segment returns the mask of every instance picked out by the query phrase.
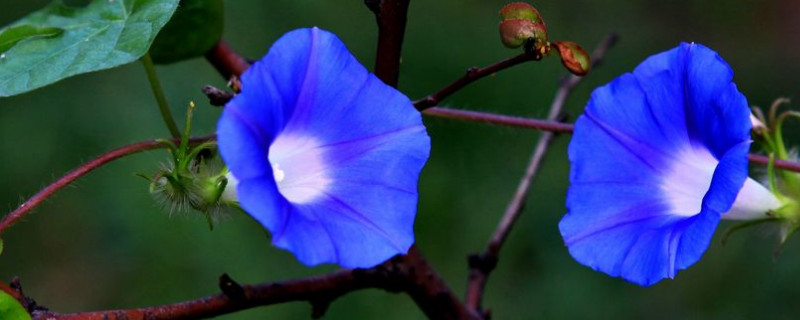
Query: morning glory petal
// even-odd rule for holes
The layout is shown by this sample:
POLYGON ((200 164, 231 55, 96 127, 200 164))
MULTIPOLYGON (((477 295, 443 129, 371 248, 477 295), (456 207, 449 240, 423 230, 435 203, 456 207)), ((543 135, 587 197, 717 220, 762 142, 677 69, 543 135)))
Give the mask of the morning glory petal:
POLYGON ((418 177, 430 152, 430 141, 419 114, 409 99, 368 72, 347 50, 343 43, 333 34, 316 28, 290 31, 274 44, 267 55, 244 74, 242 92, 227 105, 218 125, 220 152, 238 182, 236 193, 243 208, 272 233, 273 244, 292 252, 305 264, 335 263, 350 268, 374 266, 397 254, 406 253, 414 241, 413 228, 418 197, 417 190, 418 177))
POLYGON ((568 212, 560 222, 559 228, 570 253, 578 262, 600 271, 646 286, 668 278, 698 261, 708 246, 721 216, 730 211, 733 218, 753 218, 776 206, 777 200, 759 184, 747 180, 747 154, 751 143, 749 113, 746 100, 733 83, 730 67, 713 51, 698 44, 682 44, 677 48, 649 57, 631 73, 625 74, 593 92, 584 114, 578 119, 569 149, 571 169, 567 203, 568 212))

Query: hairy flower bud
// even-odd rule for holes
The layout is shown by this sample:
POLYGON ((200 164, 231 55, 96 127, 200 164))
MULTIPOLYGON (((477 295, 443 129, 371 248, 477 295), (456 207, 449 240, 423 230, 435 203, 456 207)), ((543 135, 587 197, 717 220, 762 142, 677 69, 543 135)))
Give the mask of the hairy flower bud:
POLYGON ((509 48, 517 48, 528 42, 532 42, 533 44, 532 48, 538 51, 545 46, 548 40, 546 28, 543 24, 535 23, 529 20, 521 19, 502 20, 499 27, 502 43, 509 48))
POLYGON ((511 3, 505 6, 499 11, 502 21, 509 20, 522 19, 531 21, 531 22, 544 25, 544 21, 536 8, 526 3, 522 2, 518 2, 514 3, 511 3))
POLYGON ((584 76, 590 71, 591 65, 591 59, 584 49, 574 42, 564 41, 566 42, 556 42, 552 44, 557 48, 563 64, 571 73, 580 76, 584 76))

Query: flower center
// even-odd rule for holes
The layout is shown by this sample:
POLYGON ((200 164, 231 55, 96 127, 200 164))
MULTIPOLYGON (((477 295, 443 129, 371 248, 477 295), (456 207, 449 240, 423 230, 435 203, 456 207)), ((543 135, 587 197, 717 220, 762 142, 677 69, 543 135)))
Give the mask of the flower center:
POLYGON ((311 137, 288 134, 278 136, 270 147, 268 158, 273 170, 273 175, 279 191, 290 203, 308 203, 325 193, 330 183, 330 169, 324 160, 323 149, 317 140, 311 137))
POLYGON ((706 193, 709 189, 716 167, 719 162, 707 149, 699 147, 693 147, 680 152, 675 159, 680 159, 673 163, 667 176, 663 178, 662 190, 665 194, 667 202, 671 209, 672 214, 683 216, 692 216, 698 214, 701 210, 703 198, 706 193))
POLYGON ((284 179, 285 177, 285 173, 284 171, 280 169, 280 167, 278 163, 273 163, 272 166, 273 173, 275 181, 280 184, 284 179))

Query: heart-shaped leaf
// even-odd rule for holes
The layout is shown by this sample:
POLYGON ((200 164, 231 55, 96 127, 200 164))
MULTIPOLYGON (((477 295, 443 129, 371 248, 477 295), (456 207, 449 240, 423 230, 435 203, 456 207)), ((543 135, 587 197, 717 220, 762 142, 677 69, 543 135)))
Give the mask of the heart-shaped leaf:
POLYGON ((4 52, 15 45, 16 43, 25 39, 36 37, 47 37, 59 35, 63 30, 59 28, 42 26, 22 25, 18 25, 4 29, 0 32, 0 53, 4 52))
POLYGON ((47 37, 28 37, 21 40, 5 52, 0 60, 0 96, 9 96, 32 90, 55 82, 73 75, 111 68, 134 61, 145 54, 158 33, 167 22, 177 8, 178 0, 97 0, 82 8, 69 7, 58 0, 39 11, 35 12, 16 22, 14 26, 24 25, 59 28, 64 30, 59 35, 47 37))
POLYGON ((151 47, 150 51, 153 61, 157 64, 167 64, 202 56, 216 44, 222 36, 223 28, 223 0, 181 0, 176 13, 159 34, 151 47))
POLYGON ((29 314, 25 309, 15 298, 8 294, 3 291, 0 291, 0 319, 7 320, 31 320, 31 316, 29 314))

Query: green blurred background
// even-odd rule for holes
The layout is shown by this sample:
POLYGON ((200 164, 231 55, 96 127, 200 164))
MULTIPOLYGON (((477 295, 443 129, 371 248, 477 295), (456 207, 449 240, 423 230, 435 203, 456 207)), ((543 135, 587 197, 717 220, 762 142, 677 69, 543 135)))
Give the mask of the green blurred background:
MULTIPOLYGON (((262 228, 246 216, 233 216, 211 232, 202 217, 172 215, 149 197, 146 183, 133 173, 151 173, 168 158, 164 151, 154 151, 122 159, 106 166, 48 200, 36 212, 4 234, 5 250, 0 258, 0 279, 20 276, 27 294, 58 313, 164 304, 217 293, 217 277, 225 272, 242 283, 264 282, 325 273, 334 266, 306 268, 290 254, 272 247, 262 228)), ((582 267, 567 254, 556 225, 563 213, 569 166, 565 155, 569 135, 556 141, 529 196, 527 209, 511 235, 487 289, 485 306, 493 310, 494 319, 594 319, 598 318, 709 319, 796 318, 800 310, 800 246, 794 239, 776 262, 773 258, 775 235, 766 230, 744 231, 722 247, 718 235, 700 263, 648 289, 582 267)), ((573 119, 580 113, 592 89, 633 68, 647 56, 676 46, 681 41, 698 41, 718 51, 735 69, 735 80, 753 105, 765 106, 778 96, 795 97, 800 91, 796 80, 800 67, 800 2, 792 0, 674 1, 610 1, 568 0, 534 2, 547 22, 552 39, 577 41, 590 51, 607 32, 617 31, 622 39, 608 54, 606 63, 588 76, 568 101, 567 108, 573 119)), ((39 90, 0 101, 0 206, 8 211, 70 169, 106 151, 131 142, 167 136, 141 64, 135 63, 116 69, 77 76, 39 90)), ((421 198, 416 226, 418 245, 459 296, 463 294, 467 276, 466 255, 482 249, 512 195, 539 133, 531 131, 425 118, 434 148, 420 181, 421 198)), ((499 44, 497 11, 507 2, 498 0, 416 0, 411 3, 399 88, 414 100, 442 87, 474 65, 482 66, 517 53, 499 44)), ((224 37, 234 49, 249 57, 260 58, 280 35, 292 29, 314 25, 336 32, 362 64, 373 65, 377 31, 372 13, 359 1, 284 1, 228 0, 225 4, 226 27, 224 37)), ((466 88, 445 102, 445 106, 544 118, 564 69, 555 58, 505 71, 466 88)), ((212 134, 220 110, 209 106, 198 89, 205 84, 224 86, 222 79, 202 58, 157 68, 176 117, 182 118, 188 101, 198 101, 194 135, 212 134)), ((335 301, 325 317, 329 319, 419 319, 424 317, 407 296, 366 289, 335 301)), ((287 303, 219 317, 223 319, 305 319, 311 314, 307 303, 287 303)), ((46 5, 47 0, 1 1, 0 26, 46 5)), ((795 124, 792 141, 799 142, 795 124)))

